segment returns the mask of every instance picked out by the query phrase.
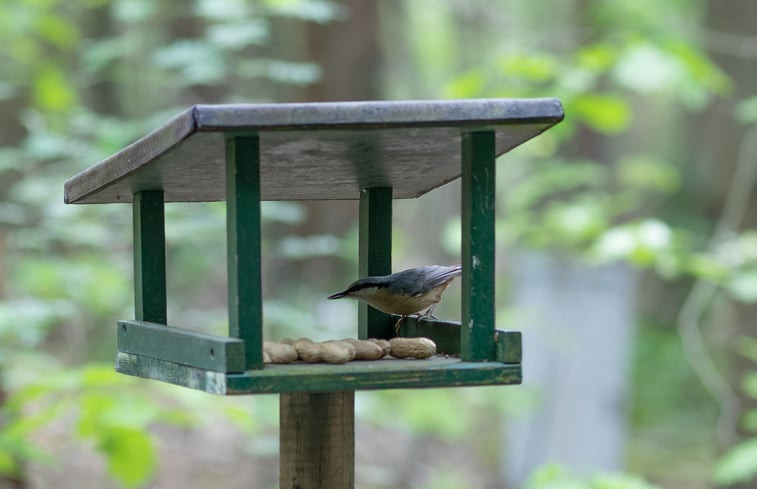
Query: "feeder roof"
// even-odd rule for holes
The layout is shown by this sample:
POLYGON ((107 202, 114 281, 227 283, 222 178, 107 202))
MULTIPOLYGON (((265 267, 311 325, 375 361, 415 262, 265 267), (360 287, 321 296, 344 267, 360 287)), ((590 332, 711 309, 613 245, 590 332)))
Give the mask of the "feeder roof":
POLYGON ((131 203, 133 193, 146 190, 163 190, 165 202, 192 202, 225 200, 225 137, 258 134, 260 142, 261 196, 263 200, 311 200, 358 199, 361 188, 392 187, 394 198, 415 198, 457 178, 461 175, 461 134, 472 131, 495 131, 498 156, 542 132, 563 119, 563 109, 558 99, 489 99, 438 101, 398 101, 276 104, 194 105, 159 128, 106 159, 68 180, 65 185, 65 202, 70 203, 131 203))

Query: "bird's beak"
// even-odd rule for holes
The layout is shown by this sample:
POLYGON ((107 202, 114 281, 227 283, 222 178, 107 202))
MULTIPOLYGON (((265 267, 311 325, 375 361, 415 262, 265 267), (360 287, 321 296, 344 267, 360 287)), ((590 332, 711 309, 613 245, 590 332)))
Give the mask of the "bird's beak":
POLYGON ((337 293, 331 295, 326 298, 328 299, 337 299, 342 298, 347 296, 346 290, 341 292, 337 293))

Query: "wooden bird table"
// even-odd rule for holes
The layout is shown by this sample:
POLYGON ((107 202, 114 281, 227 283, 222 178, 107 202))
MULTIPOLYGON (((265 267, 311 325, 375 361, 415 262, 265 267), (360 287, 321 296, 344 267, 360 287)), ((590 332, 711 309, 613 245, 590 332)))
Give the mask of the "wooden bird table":
MULTIPOLYGON (((116 371, 224 395, 280 393, 281 488, 350 488, 354 486, 354 390, 512 384, 521 382, 521 333, 494 329, 494 240, 495 158, 561 121, 564 109, 557 99, 484 99, 449 101, 352 102, 296 104, 194 105, 151 133, 65 182, 65 202, 78 204, 131 203, 133 207, 135 319, 118 321, 116 371), (462 322, 408 319, 400 334, 407 336, 425 336, 435 340, 442 355, 426 360, 384 360, 333 365, 320 364, 262 365, 261 200, 359 200, 359 276, 390 274, 392 199, 417 197, 462 176, 462 322), (164 203, 169 202, 198 202, 226 200, 227 230, 229 337, 202 334, 167 324, 164 203)), ((357 337, 394 337, 393 319, 360 303, 357 337)))

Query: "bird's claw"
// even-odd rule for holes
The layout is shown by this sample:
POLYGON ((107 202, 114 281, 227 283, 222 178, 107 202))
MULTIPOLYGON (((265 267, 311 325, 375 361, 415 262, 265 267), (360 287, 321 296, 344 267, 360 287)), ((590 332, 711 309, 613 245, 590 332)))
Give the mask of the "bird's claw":
POLYGON ((407 316, 405 315, 401 315, 394 325, 395 333, 398 335, 403 322, 407 316))

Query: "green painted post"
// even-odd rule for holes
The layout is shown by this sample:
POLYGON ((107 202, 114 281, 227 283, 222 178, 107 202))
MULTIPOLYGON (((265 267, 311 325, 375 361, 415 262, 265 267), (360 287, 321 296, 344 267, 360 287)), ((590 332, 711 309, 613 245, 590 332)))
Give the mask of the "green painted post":
MULTIPOLYGON (((372 275, 385 275, 391 273, 392 231, 392 187, 377 187, 362 190, 360 194, 359 211, 359 255, 358 268, 360 277, 372 275)), ((370 338, 389 338, 394 336, 391 316, 370 307, 359 301, 358 306, 358 337, 363 339, 370 338)))
POLYGON ((262 351, 262 295, 261 270, 260 170, 259 139, 257 135, 229 137, 226 141, 227 262, 228 274, 229 335, 244 340, 246 366, 249 370, 263 368, 262 351))
POLYGON ((495 234, 494 225, 495 203, 495 139, 493 131, 463 133, 462 140, 462 263, 463 267, 462 286, 461 359, 468 361, 481 361, 494 360, 496 355, 494 336, 495 329, 494 306, 494 270, 495 254, 494 250, 495 234))
POLYGON ((167 324, 166 275, 165 242, 164 197, 163 190, 140 191, 133 195, 133 235, 135 316, 136 320, 163 324, 167 324))

